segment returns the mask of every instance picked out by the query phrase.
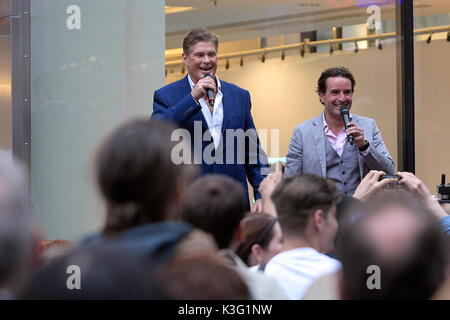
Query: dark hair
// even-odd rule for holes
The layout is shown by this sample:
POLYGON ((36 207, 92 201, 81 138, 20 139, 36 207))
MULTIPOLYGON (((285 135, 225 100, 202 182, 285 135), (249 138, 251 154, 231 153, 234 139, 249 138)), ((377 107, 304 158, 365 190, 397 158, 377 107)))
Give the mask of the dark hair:
POLYGON ((248 265, 252 246, 258 243, 262 248, 267 248, 270 242, 274 236, 273 228, 278 219, 271 215, 264 213, 249 213, 242 221, 242 225, 245 239, 239 246, 236 251, 237 255, 248 265))
POLYGON ((192 254, 183 256, 173 259, 159 270, 157 277, 162 284, 164 291, 169 299, 182 300, 245 300, 250 299, 250 294, 249 289, 236 270, 225 264, 218 255, 210 253, 203 253, 199 254, 192 254))
MULTIPOLYGON (((343 266, 343 292, 344 298, 351 299, 429 299, 444 280, 445 270, 447 263, 447 246, 444 236, 436 219, 426 207, 406 192, 397 192, 377 195, 367 201, 362 212, 351 226, 347 227, 342 236, 342 244, 339 255, 343 266), (406 212, 419 228, 405 248, 400 246, 395 252, 388 255, 377 244, 377 240, 367 232, 368 228, 381 214, 390 215, 394 214, 400 207, 406 212), (367 269, 371 264, 379 267, 381 272, 380 279, 381 288, 370 290, 367 285, 369 275, 367 269)), ((398 231, 393 229, 391 225, 392 233, 398 231)))
POLYGON ((241 185, 231 178, 223 175, 205 175, 193 182, 188 188, 185 199, 185 204, 182 217, 186 221, 190 223, 213 236, 217 243, 219 249, 228 248, 232 240, 233 234, 246 213, 246 208, 243 189, 241 185))
POLYGON ((214 34, 203 28, 198 28, 191 31, 190 31, 183 41, 183 51, 185 55, 188 55, 190 52, 191 45, 192 46, 199 42, 213 42, 217 50, 218 46, 218 42, 219 42, 217 35, 214 34))
POLYGON ((302 173, 281 181, 272 194, 272 199, 276 208, 280 225, 284 234, 289 235, 297 235, 303 232, 307 224, 309 218, 316 210, 321 209, 325 214, 340 200, 340 195, 336 187, 334 182, 312 174, 302 173))
POLYGON ((96 161, 96 173, 98 185, 107 205, 107 214, 104 232, 108 233, 121 231, 145 223, 162 221, 174 218, 169 216, 167 211, 169 204, 173 202, 177 187, 181 182, 192 171, 185 165, 175 165, 171 159, 171 151, 174 144, 171 140, 171 135, 175 127, 161 120, 152 119, 150 120, 135 120, 122 125, 109 136, 99 149, 96 161))
POLYGON ((36 271, 25 289, 18 298, 26 300, 95 300, 102 299, 113 300, 136 299, 165 299, 159 281, 153 275, 155 267, 149 263, 145 262, 136 255, 126 250, 94 245, 96 246, 80 247, 63 256, 56 258, 42 268, 36 271), (69 284, 76 286, 78 281, 80 288, 70 290, 69 284), (79 281, 75 280, 78 276, 79 281))
POLYGON ((343 67, 332 67, 334 68, 329 68, 324 71, 323 71, 318 80, 318 83, 316 92, 325 94, 326 93, 327 85, 326 83, 328 78, 333 77, 343 77, 349 79, 351 82, 352 87, 352 91, 353 93, 356 82, 353 76, 353 75, 347 68, 343 67))

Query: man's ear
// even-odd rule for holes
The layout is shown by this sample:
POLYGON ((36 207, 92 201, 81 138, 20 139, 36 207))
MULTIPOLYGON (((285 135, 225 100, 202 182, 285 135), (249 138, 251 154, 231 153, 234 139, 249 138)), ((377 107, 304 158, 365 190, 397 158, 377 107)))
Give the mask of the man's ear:
POLYGON ((324 94, 320 92, 319 93, 319 99, 322 105, 323 103, 324 105, 323 99, 322 101, 324 94))
POLYGON ((262 260, 262 256, 261 258, 262 252, 262 247, 258 244, 253 244, 251 248, 251 255, 252 255, 254 259, 257 264, 261 264, 262 260))
POLYGON ((320 209, 317 209, 312 215, 312 220, 314 228, 318 230, 322 230, 326 219, 324 212, 320 209))

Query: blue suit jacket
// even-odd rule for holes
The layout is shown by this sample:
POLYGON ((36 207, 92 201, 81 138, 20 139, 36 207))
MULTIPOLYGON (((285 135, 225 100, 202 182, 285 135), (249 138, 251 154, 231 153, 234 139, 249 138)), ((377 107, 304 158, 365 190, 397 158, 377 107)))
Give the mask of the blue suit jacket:
MULTIPOLYGON (((259 139, 256 134, 254 123, 250 112, 251 104, 249 92, 235 85, 221 80, 221 90, 223 94, 223 112, 222 135, 221 143, 215 151, 212 144, 207 150, 218 159, 223 159, 209 164, 201 156, 201 164, 202 174, 223 174, 233 178, 241 183, 245 193, 245 197, 248 205, 248 197, 247 178, 253 187, 255 199, 259 199, 260 195, 258 191, 259 186, 264 177, 261 172, 261 168, 268 167, 266 155, 260 147, 259 139), (255 133, 248 135, 248 139, 243 140, 233 135, 238 129, 255 133)), ((190 94, 191 90, 187 76, 154 92, 154 96, 152 117, 172 121, 189 132, 194 145, 194 138, 198 144, 201 139, 202 153, 213 141, 204 141, 199 135, 195 136, 194 127, 194 122, 197 122, 197 126, 201 125, 202 136, 208 129, 206 121, 201 111, 201 107, 190 94)))

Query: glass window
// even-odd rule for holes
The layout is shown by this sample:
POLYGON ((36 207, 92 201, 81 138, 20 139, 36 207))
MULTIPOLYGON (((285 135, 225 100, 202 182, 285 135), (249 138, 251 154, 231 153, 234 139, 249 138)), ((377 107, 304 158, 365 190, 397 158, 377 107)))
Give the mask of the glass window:
POLYGON ((415 125, 416 173, 426 184, 431 191, 436 195, 436 186, 441 183, 441 174, 447 174, 447 184, 450 179, 450 144, 448 140, 450 136, 450 114, 449 110, 450 92, 450 59, 450 3, 446 1, 433 1, 427 5, 416 5, 414 9, 414 21, 416 32, 421 31, 415 38, 415 125))
MULTIPOLYGON (((355 76, 356 82, 351 113, 375 119, 387 147, 396 163, 397 159, 397 87, 395 34, 379 40, 363 38, 368 36, 395 32, 395 1, 261 1, 257 0, 243 1, 232 0, 224 1, 212 1, 196 2, 193 8, 183 12, 166 15, 166 84, 180 79, 187 74, 180 61, 182 39, 191 28, 204 27, 217 34, 220 38, 218 77, 251 91, 252 112, 257 130, 268 130, 267 154, 274 160, 285 157, 294 128, 304 121, 320 115, 323 109, 316 92, 317 81, 324 68, 336 66, 347 66, 355 76), (272 130, 279 130, 279 139, 270 140, 272 130), (328 43, 335 38, 343 38, 344 42, 337 44, 328 43), (262 49, 255 54, 248 54, 247 50, 262 49), (301 47, 305 39, 309 39, 309 46, 301 47)), ((166 5, 177 6, 177 1, 167 0, 166 5)))

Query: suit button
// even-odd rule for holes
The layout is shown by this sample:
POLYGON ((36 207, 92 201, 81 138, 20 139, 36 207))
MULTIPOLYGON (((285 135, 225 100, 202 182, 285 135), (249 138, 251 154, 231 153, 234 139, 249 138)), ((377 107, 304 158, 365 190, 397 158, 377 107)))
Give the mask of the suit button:
POLYGON ((344 182, 345 187, 347 184, 347 182, 344 182))
POLYGON ((347 193, 349 192, 344 192, 345 195, 349 194, 347 193))
POLYGON ((344 171, 342 171, 342 175, 345 175, 346 172, 344 171))
POLYGON ((343 163, 343 161, 340 161, 341 166, 343 163))

